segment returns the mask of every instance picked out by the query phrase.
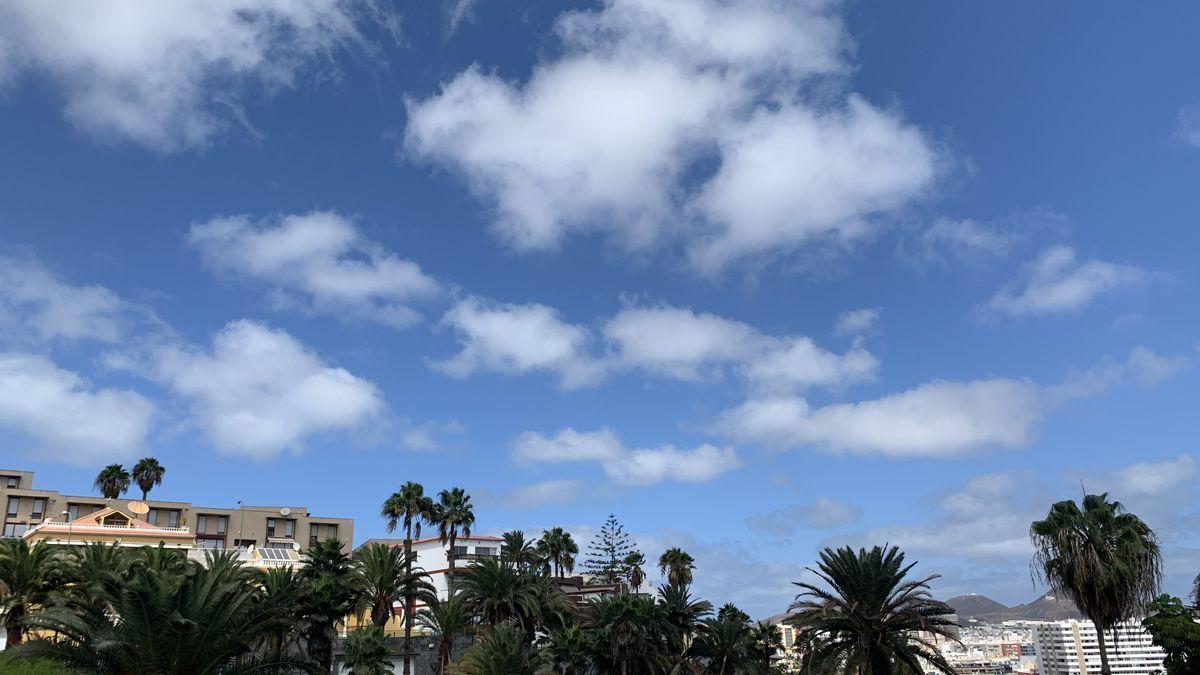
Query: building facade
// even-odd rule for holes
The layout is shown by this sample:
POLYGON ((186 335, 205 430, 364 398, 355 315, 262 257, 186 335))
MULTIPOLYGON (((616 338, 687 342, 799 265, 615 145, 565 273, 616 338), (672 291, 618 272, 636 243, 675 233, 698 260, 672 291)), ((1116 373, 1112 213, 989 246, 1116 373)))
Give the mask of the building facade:
MULTIPOLYGON (((352 549, 353 523, 351 519, 322 517, 312 514, 303 506, 264 506, 206 507, 184 502, 147 500, 148 511, 144 514, 136 514, 135 518, 150 525, 168 530, 185 529, 194 536, 193 547, 218 549, 231 548, 290 548, 301 552, 320 541, 335 539, 342 542, 347 552, 352 549)), ((103 497, 64 495, 56 491, 34 488, 34 473, 26 471, 0 470, 0 507, 4 508, 0 537, 21 537, 29 530, 48 521, 65 524, 113 507, 129 516, 128 499, 108 500, 103 497)))
MULTIPOLYGON (((1033 637, 1039 675, 1080 675, 1097 674, 1101 672, 1099 645, 1095 628, 1091 622, 1071 620, 1034 624, 1033 637)), ((1152 643, 1152 638, 1137 620, 1120 624, 1114 629, 1105 633, 1106 652, 1113 675, 1147 675, 1163 669, 1164 651, 1152 643)))

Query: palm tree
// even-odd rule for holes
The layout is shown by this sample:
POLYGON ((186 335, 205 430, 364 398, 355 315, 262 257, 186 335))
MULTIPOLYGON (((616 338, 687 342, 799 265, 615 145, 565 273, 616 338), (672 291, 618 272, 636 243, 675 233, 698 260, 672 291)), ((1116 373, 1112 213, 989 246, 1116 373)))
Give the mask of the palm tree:
POLYGON ((287 624, 271 603, 263 602, 231 553, 208 554, 208 564, 188 563, 187 573, 175 574, 144 566, 132 566, 126 579, 112 578, 96 585, 97 601, 84 604, 55 606, 32 613, 25 618, 29 628, 42 636, 11 648, 6 654, 16 660, 48 660, 71 672, 112 673, 222 673, 234 671, 284 672, 311 667, 311 662, 291 654, 279 656, 257 652, 254 648, 259 638, 287 624))
POLYGON ((1193 600, 1196 606, 1196 607, 1200 608, 1200 574, 1198 574, 1194 581, 1193 596, 1193 600))
POLYGON ((587 672, 590 662, 588 636, 577 624, 572 624, 550 631, 542 640, 542 655, 556 674, 563 675, 577 675, 587 672))
POLYGON ((468 608, 463 595, 452 591, 444 600, 434 595, 427 600, 427 606, 416 614, 416 623, 439 637, 439 658, 438 673, 443 675, 451 661, 454 640, 458 637, 469 633, 474 626, 475 618, 468 608))
POLYGON ((1146 606, 1156 596, 1162 575, 1161 554, 1155 532, 1135 515, 1127 512, 1120 502, 1108 500, 1108 494, 1084 496, 1082 508, 1073 500, 1065 500, 1052 505, 1045 519, 1032 523, 1030 532, 1036 551, 1034 562, 1035 572, 1056 592, 1071 598, 1082 613, 1090 619, 1096 628, 1103 675, 1111 675, 1106 646, 1105 632, 1133 616, 1143 613, 1146 606))
POLYGON ((726 605, 715 619, 708 619, 704 623, 696 645, 697 654, 709 660, 709 671, 722 675, 734 672, 742 672, 751 660, 751 651, 753 647, 748 618, 743 621, 744 614, 739 610, 731 611, 727 610, 733 605, 726 605))
POLYGON ((376 624, 356 630, 350 634, 345 643, 344 664, 349 671, 350 675, 390 675, 394 672, 388 659, 388 651, 384 629, 376 624))
POLYGON ((93 486, 107 499, 115 499, 128 490, 131 480, 129 472, 125 470, 121 464, 109 464, 97 476, 93 486))
MULTIPOLYGON (((409 567, 408 576, 412 575, 411 565, 413 560, 412 545, 414 535, 420 536, 422 522, 432 522, 434 518, 435 506, 432 500, 424 494, 424 490, 421 484, 410 481, 402 485, 400 489, 387 498, 381 508, 381 516, 387 519, 387 529, 390 533, 395 530, 398 524, 403 524, 405 535, 405 558, 409 567)), ((410 675, 411 649, 411 636, 415 610, 415 595, 405 597, 403 675, 410 675)))
POLYGON ((514 566, 517 570, 525 571, 533 567, 540 553, 526 538, 524 532, 519 530, 507 531, 502 534, 501 553, 502 559, 505 563, 514 566))
POLYGON ((665 671, 671 666, 665 638, 665 618, 663 610, 652 598, 629 594, 617 594, 590 601, 587 611, 587 620, 595 636, 595 655, 602 672, 618 673, 627 675, 631 670, 657 672, 665 671))
POLYGON ((640 551, 634 551, 625 558, 624 563, 628 574, 630 586, 632 586, 635 593, 640 592, 640 587, 645 581, 645 572, 642 566, 646 563, 645 557, 640 551))
POLYGON ((954 675, 954 669, 940 653, 931 638, 937 635, 956 640, 952 608, 929 595, 929 582, 938 575, 917 579, 905 579, 916 563, 904 565, 904 555, 898 548, 874 546, 871 550, 860 549, 857 553, 849 547, 822 550, 816 569, 808 568, 825 583, 826 588, 803 582, 794 582, 802 590, 789 610, 796 613, 787 620, 797 627, 798 639, 804 642, 815 641, 819 646, 806 655, 806 665, 817 670, 830 670, 859 675, 885 675, 907 669, 917 672, 926 672, 919 659, 923 659, 947 675, 954 675))
POLYGON ((493 558, 483 558, 472 563, 462 575, 456 588, 462 594, 465 605, 488 625, 493 627, 509 619, 541 616, 541 598, 535 577, 520 571, 493 558))
POLYGON ((343 552, 343 542, 328 538, 304 552, 304 565, 298 573, 303 590, 298 611, 304 625, 302 632, 305 639, 309 656, 321 667, 328 671, 332 665, 332 650, 336 632, 336 624, 350 614, 360 605, 362 596, 361 578, 358 574, 353 560, 343 552))
POLYGON ((579 548, 572 536, 561 527, 555 527, 543 533, 538 543, 538 549, 551 563, 555 577, 561 577, 574 571, 575 557, 579 554, 579 548))
POLYGON ((161 485, 165 470, 155 457, 147 457, 138 461, 132 469, 132 479, 142 491, 142 501, 146 500, 150 491, 157 485, 161 485))
POLYGON ((658 588, 658 603, 662 607, 666 637, 673 668, 681 668, 688 659, 692 641, 703 619, 712 613, 712 604, 705 600, 694 600, 691 596, 688 586, 680 584, 667 584, 658 588))
POLYGON ((0 543, 0 612, 6 632, 7 646, 21 644, 25 634, 24 618, 31 611, 45 604, 54 585, 55 563, 53 548, 49 546, 31 546, 23 539, 2 539, 0 543))
POLYGON ((471 530, 475 523, 475 517, 470 497, 461 487, 440 491, 434 522, 437 526, 441 543, 448 546, 448 561, 447 584, 451 588, 454 581, 456 556, 455 547, 457 538, 460 534, 465 537, 470 537, 471 530))
POLYGON ((667 550, 659 557, 658 566, 660 573, 666 574, 668 581, 672 584, 686 585, 691 583, 693 574, 694 564, 694 558, 676 546, 667 550))
POLYGON ((394 616, 394 603, 400 600, 400 589, 408 569, 403 549, 378 542, 373 542, 357 550, 355 554, 362 583, 363 593, 362 599, 369 612, 372 624, 382 627, 394 616))
POLYGON ((771 673, 771 662, 774 655, 780 650, 784 648, 783 638, 777 626, 766 621, 759 621, 754 624, 750 631, 751 649, 750 659, 758 673, 771 673))
POLYGON ((517 626, 505 623, 494 626, 483 634, 482 639, 466 653, 460 663, 458 671, 469 675, 534 675, 540 672, 544 662, 541 656, 530 644, 527 635, 517 626))

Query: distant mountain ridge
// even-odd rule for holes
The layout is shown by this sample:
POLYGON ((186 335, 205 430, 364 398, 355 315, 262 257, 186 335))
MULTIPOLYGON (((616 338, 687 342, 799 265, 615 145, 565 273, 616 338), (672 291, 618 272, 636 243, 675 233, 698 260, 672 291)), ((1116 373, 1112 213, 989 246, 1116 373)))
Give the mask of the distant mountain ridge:
POLYGON ((973 594, 954 597, 946 601, 956 612, 961 622, 997 623, 1009 620, 1039 620, 1048 621, 1083 618, 1080 612, 1069 599, 1057 597, 1051 593, 1045 593, 1032 601, 1013 607, 1009 607, 983 595, 973 594))

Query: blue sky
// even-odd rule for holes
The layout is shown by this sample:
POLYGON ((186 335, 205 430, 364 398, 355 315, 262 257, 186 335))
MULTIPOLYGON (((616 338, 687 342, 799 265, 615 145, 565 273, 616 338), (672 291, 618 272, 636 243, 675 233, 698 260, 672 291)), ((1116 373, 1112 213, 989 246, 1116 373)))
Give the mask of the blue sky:
POLYGON ((1178 594, 1200 569, 1195 448, 1200 321, 1196 271, 1200 104, 1193 33, 1200 11, 1186 3, 1044 7, 946 3, 627 0, 569 3, 437 2, 408 4, 237 0, 219 12, 180 2, 128 14, 119 3, 11 4, 0 12, 0 464, 37 470, 40 486, 85 493, 102 464, 155 454, 169 469, 159 496, 210 504, 307 503, 315 512, 355 518, 357 540, 384 533, 377 504, 406 479, 436 490, 459 484, 475 496, 481 531, 566 525, 584 539, 614 511, 650 556, 678 544, 697 555, 699 591, 762 615, 782 611, 819 546, 895 542, 941 578, 937 593, 982 592, 1011 604, 1029 599, 1027 524, 1056 500, 1106 488, 1157 527, 1167 552, 1167 587, 1178 594))

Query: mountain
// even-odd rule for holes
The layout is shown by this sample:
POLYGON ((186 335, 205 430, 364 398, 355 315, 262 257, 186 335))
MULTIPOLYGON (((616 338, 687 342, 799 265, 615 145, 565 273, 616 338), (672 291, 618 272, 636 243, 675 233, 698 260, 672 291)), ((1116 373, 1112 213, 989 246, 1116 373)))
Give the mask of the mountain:
POLYGON ((1071 601, 1064 597, 1057 597, 1052 593, 1046 593, 1033 601, 1008 609, 1009 619, 1050 620, 1080 619, 1084 617, 1071 601))
POLYGON ((960 620, 977 619, 1001 614, 1008 611, 1008 607, 988 597, 977 594, 969 594, 951 598, 945 602, 955 610, 960 620))

